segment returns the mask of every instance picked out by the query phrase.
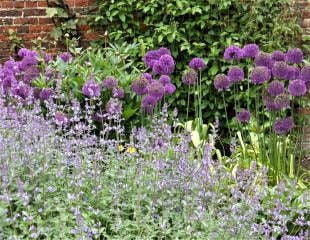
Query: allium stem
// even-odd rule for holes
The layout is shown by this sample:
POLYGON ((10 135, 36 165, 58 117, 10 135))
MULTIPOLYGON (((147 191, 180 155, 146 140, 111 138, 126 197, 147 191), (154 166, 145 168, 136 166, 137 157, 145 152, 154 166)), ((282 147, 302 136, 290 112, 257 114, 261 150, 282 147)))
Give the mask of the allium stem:
POLYGON ((229 125, 228 117, 226 103, 224 93, 224 91, 222 91, 222 95, 224 107, 226 119, 227 127, 229 132, 230 140, 232 137, 229 125))
POLYGON ((186 123, 188 120, 189 110, 189 106, 190 96, 191 86, 189 85, 188 93, 187 100, 187 108, 186 119, 186 123))

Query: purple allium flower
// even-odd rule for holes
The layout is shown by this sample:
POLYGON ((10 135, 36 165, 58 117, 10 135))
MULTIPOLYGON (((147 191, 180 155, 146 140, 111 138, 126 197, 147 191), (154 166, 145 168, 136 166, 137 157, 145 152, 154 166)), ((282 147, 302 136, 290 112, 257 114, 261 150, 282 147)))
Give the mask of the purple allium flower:
POLYGON ((19 63, 19 67, 21 71, 25 71, 26 70, 30 67, 34 66, 38 64, 38 60, 37 57, 27 56, 25 56, 19 63))
POLYGON ((116 87, 112 89, 112 94, 113 98, 117 98, 121 99, 124 98, 125 93, 123 88, 119 86, 116 86, 116 87))
POLYGON ((150 84, 153 80, 153 78, 151 74, 149 73, 143 73, 143 75, 141 75, 149 81, 150 84))
POLYGON ((270 82, 268 86, 267 91, 270 95, 275 96, 282 94, 285 92, 284 83, 277 80, 270 82))
POLYGON ((31 95, 31 87, 28 85, 21 82, 19 82, 19 84, 15 86, 14 87, 12 90, 12 94, 21 98, 25 100, 26 99, 31 95))
POLYGON ((265 82, 270 80, 271 76, 271 72, 270 71, 267 67, 263 66, 258 66, 253 69, 250 75, 251 82, 254 84, 261 84, 265 82))
POLYGON ((229 78, 224 74, 218 74, 215 78, 214 83, 214 87, 219 91, 226 90, 230 87, 231 83, 229 80, 229 78))
POLYGON ((274 129, 275 133, 281 135, 289 133, 294 127, 294 122, 292 117, 286 117, 288 118, 278 119, 276 120, 273 126, 273 131, 274 129))
POLYGON ((146 112, 148 113, 152 113, 157 103, 157 99, 154 97, 150 95, 145 95, 142 99, 142 109, 146 112))
POLYGON ((175 64, 174 59, 169 55, 167 54, 160 56, 159 60, 154 62, 153 69, 154 72, 161 75, 169 75, 173 72, 175 68, 175 64))
POLYGON ((248 123, 250 120, 251 115, 250 111, 249 111, 245 109, 241 109, 237 115, 236 117, 237 117, 238 122, 243 123, 248 123))
POLYGON ((159 57, 166 54, 171 55, 171 53, 169 49, 165 47, 163 47, 159 48, 157 51, 156 49, 157 54, 159 57))
POLYGON ((262 66, 266 67, 270 69, 272 68, 274 62, 271 57, 270 54, 262 52, 260 52, 256 57, 254 61, 256 66, 262 66))
POLYGON ((233 83, 241 81, 244 79, 244 73, 243 69, 237 66, 234 66, 230 68, 227 75, 230 81, 231 82, 233 83))
POLYGON ((310 65, 307 65, 303 67, 300 72, 300 79, 307 83, 310 82, 310 65))
POLYGON ((154 62, 158 60, 159 57, 157 51, 155 50, 152 50, 148 51, 145 55, 143 59, 145 65, 150 68, 153 68, 154 62))
POLYGON ((141 76, 139 78, 133 81, 131 87, 132 91, 133 91, 138 95, 143 95, 147 93, 147 87, 149 84, 149 82, 145 77, 141 76))
POLYGON ((172 82, 171 81, 171 80, 169 76, 167 75, 161 75, 159 79, 159 82, 163 85, 165 86, 166 85, 172 82))
POLYGON ((298 64, 302 62, 303 60, 303 53, 301 49, 297 48, 292 48, 294 49, 289 49, 286 54, 286 58, 285 60, 289 63, 293 63, 294 65, 294 63, 298 64))
POLYGON ((46 88, 42 89, 39 95, 39 96, 41 100, 47 100, 54 95, 54 93, 53 89, 49 88, 46 88))
POLYGON ((290 107, 290 102, 289 98, 287 94, 282 94, 275 96, 273 96, 265 94, 263 97, 263 101, 265 106, 268 111, 278 111, 282 109, 285 109, 290 107))
POLYGON ((21 58, 23 58, 27 56, 33 58, 37 58, 38 54, 36 51, 33 51, 26 48, 21 48, 18 52, 18 56, 21 58))
POLYGON ((73 57, 72 56, 69 52, 65 52, 60 54, 59 53, 58 57, 65 62, 67 62, 71 61, 73 57))
POLYGON ((286 79, 290 80, 294 80, 299 78, 300 76, 300 71, 299 67, 295 66, 288 66, 286 79))
POLYGON ((191 69, 190 69, 186 71, 185 71, 182 77, 182 82, 187 85, 195 85, 198 79, 198 74, 195 70, 191 69))
POLYGON ((272 60, 277 61, 285 61, 285 53, 281 52, 283 51, 277 50, 273 52, 271 56, 272 60))
POLYGON ((46 53, 44 53, 44 57, 42 58, 44 58, 44 62, 47 63, 48 63, 53 59, 52 54, 46 53))
POLYGON ((30 82, 40 76, 40 71, 38 67, 39 66, 32 66, 28 67, 24 73, 23 80, 26 83, 32 83, 30 82))
POLYGON ((148 94, 154 97, 158 100, 160 100, 163 96, 165 92, 164 86, 159 82, 155 81, 149 85, 148 86, 147 88, 148 94))
POLYGON ((225 49, 224 55, 224 59, 228 61, 236 60, 240 60, 243 56, 243 50, 239 47, 235 45, 233 45, 225 49))
POLYGON ((105 78, 102 83, 103 87, 104 87, 108 89, 112 89, 116 87, 118 83, 118 80, 112 76, 109 76, 105 78))
POLYGON ((274 63, 272 69, 272 73, 274 77, 281 79, 286 79, 287 77, 288 72, 288 68, 289 66, 283 61, 278 61, 274 63))
POLYGON ((86 82, 82 88, 82 91, 84 95, 91 99, 100 97, 101 92, 101 88, 99 84, 97 84, 92 78, 86 82))
POLYGON ((255 44, 246 44, 243 48, 243 57, 246 58, 255 58, 259 53, 259 46, 255 44))
POLYGON ((61 112, 56 112, 55 115, 55 121, 56 125, 66 125, 69 121, 68 117, 63 113, 61 112))
POLYGON ((302 96, 306 94, 307 90, 307 88, 305 82, 299 79, 295 80, 294 80, 289 83, 288 88, 289 93, 293 96, 302 96))
POLYGON ((172 95, 176 90, 176 86, 174 84, 170 83, 169 83, 165 85, 164 86, 164 93, 167 95, 172 95))
POLYGON ((111 98, 107 103, 105 108, 107 113, 114 116, 120 116, 122 112, 122 105, 120 101, 116 98, 111 98))
POLYGON ((189 64, 189 67, 195 70, 201 70, 205 68, 206 66, 206 65, 205 61, 201 58, 196 57, 192 59, 189 64))
POLYGON ((17 62, 13 59, 9 59, 11 60, 6 61, 3 66, 3 67, 6 71, 10 71, 15 74, 19 72, 20 70, 20 62, 17 62))

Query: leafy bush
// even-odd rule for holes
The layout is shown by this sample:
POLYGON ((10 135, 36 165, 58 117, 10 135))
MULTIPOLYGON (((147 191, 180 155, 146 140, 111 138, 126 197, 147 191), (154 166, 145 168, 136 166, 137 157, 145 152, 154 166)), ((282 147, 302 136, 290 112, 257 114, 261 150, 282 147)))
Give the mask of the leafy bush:
MULTIPOLYGON (((138 63, 147 50, 163 46, 170 48, 177 63, 177 92, 169 101, 185 115, 186 99, 186 90, 181 87, 180 73, 190 58, 195 56, 204 57, 208 67, 202 74, 203 90, 202 88, 203 98, 210 101, 204 101, 202 106, 204 118, 213 121, 216 115, 223 117, 224 106, 221 102, 221 97, 213 93, 212 80, 217 73, 226 69, 226 64, 217 57, 226 46, 233 44, 258 43, 264 51, 270 51, 274 49, 282 49, 297 43, 300 39, 300 28, 296 22, 297 12, 294 18, 290 0, 262 0, 258 1, 222 0, 199 0, 193 1, 181 0, 159 1, 154 0, 148 1, 135 0, 131 1, 121 0, 98 0, 98 12, 90 19, 92 24, 105 28, 108 32, 110 42, 123 41, 138 43, 139 47, 135 53, 135 59, 138 63)), ((233 106, 233 97, 228 100, 228 106, 233 106)))

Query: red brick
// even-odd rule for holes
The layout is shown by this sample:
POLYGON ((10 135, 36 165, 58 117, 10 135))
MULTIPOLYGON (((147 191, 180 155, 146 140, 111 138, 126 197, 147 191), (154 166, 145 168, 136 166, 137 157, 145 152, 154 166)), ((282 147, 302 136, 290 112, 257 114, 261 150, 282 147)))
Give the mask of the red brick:
POLYGON ((302 26, 306 28, 310 27, 310 19, 304 19, 302 23, 302 26))
POLYGON ((4 1, 1 3, 1 7, 4 8, 13 8, 14 6, 14 5, 12 1, 4 1))
POLYGON ((38 2, 38 7, 48 7, 47 2, 45 1, 43 2, 38 2))
POLYGON ((20 2, 21 1, 17 2, 14 2, 14 8, 24 8, 25 6, 25 2, 24 1, 20 2))
POLYGON ((22 11, 18 10, 1 10, 0 13, 0 17, 15 17, 22 16, 22 11))
POLYGON ((39 25, 40 24, 53 24, 53 20, 49 18, 38 18, 39 25))
POLYGON ((18 26, 17 29, 17 33, 29 33, 29 26, 18 26))
POLYGON ((75 0, 74 8, 75 7, 87 7, 89 4, 89 0, 75 0))
POLYGON ((30 24, 34 25, 38 24, 38 19, 36 18, 17 18, 15 19, 14 20, 14 25, 22 24, 26 24, 28 25, 30 24))
POLYGON ((48 32, 48 33, 52 31, 55 27, 55 25, 48 24, 50 25, 45 25, 41 26, 41 31, 44 32, 48 32))
POLYGON ((24 17, 33 16, 46 16, 46 9, 25 9, 23 10, 24 16, 24 17))
POLYGON ((33 33, 40 33, 42 30, 42 26, 40 25, 31 25, 29 28, 30 32, 33 33))
POLYGON ((29 8, 33 8, 38 6, 38 2, 36 2, 26 1, 26 3, 25 7, 29 8))

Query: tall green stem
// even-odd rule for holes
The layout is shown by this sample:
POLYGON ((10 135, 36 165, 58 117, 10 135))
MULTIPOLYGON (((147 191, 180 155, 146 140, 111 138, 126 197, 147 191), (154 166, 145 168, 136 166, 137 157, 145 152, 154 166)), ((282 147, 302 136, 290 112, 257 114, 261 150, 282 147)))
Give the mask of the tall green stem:
POLYGON ((232 137, 229 125, 228 117, 226 103, 224 93, 222 90, 222 96, 224 107, 226 118, 227 127, 229 132, 230 140, 232 137))

